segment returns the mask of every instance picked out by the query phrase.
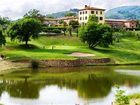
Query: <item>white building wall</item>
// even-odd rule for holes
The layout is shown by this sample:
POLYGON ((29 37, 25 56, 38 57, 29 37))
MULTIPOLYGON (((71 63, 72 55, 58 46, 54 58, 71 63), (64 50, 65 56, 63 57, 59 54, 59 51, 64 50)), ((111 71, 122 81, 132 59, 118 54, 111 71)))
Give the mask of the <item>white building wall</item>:
POLYGON ((105 12, 103 10, 81 10, 83 11, 79 11, 79 23, 82 25, 87 23, 88 21, 88 19, 90 15, 94 15, 98 17, 99 21, 99 23, 104 23, 105 21, 105 12), (99 18, 102 17, 102 20, 99 18), (93 11, 94 13, 91 12, 93 11))

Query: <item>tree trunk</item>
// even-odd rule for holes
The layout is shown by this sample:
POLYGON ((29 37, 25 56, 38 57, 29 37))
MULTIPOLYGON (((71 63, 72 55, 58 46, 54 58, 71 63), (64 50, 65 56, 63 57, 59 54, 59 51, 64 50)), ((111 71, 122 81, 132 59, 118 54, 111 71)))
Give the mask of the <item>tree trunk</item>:
POLYGON ((27 47, 28 45, 28 41, 26 39, 25 44, 27 47))
POLYGON ((72 36, 72 31, 69 31, 70 36, 72 36))
POLYGON ((64 30, 64 36, 66 36, 66 32, 64 30))
POLYGON ((98 42, 93 45, 94 44, 89 44, 89 48, 95 48, 101 41, 100 39, 98 42))
POLYGON ((98 41, 98 42, 91 47, 95 48, 101 41, 98 41))

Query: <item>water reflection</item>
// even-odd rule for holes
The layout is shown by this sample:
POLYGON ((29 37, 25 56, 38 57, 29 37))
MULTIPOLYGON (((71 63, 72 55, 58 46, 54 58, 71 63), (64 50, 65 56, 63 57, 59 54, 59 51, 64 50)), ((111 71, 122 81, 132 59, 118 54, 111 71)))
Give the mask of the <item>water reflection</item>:
POLYGON ((113 85, 112 79, 111 81, 109 78, 103 77, 97 77, 93 75, 89 75, 89 78, 84 80, 82 80, 79 82, 77 90, 78 92, 79 97, 86 99, 99 98, 101 98, 107 96, 111 90, 111 88, 113 85))
MULTIPOLYGON (((41 71, 34 73, 32 72, 34 71, 25 71, 13 73, 9 75, 20 77, 19 78, 21 79, 9 79, 11 80, 6 79, 6 76, 1 78, 0 87, 0 96, 3 97, 4 93, 7 92, 9 96, 9 97, 13 98, 24 99, 33 99, 38 100, 39 103, 36 105, 40 105, 51 104, 50 100, 54 99, 55 100, 51 103, 55 103, 59 102, 64 105, 64 101, 60 98, 67 100, 65 104, 67 104, 67 102, 73 102, 73 104, 77 104, 75 103, 78 102, 85 103, 85 101, 94 103, 93 102, 98 99, 100 99, 101 100, 96 103, 101 103, 99 104, 102 105, 102 99, 106 98, 106 100, 110 101, 109 96, 111 94, 113 94, 112 91, 114 84, 119 84, 119 85, 135 89, 135 87, 136 87, 140 86, 140 77, 131 76, 115 72, 112 68, 105 68, 107 67, 101 69, 93 67, 94 68, 90 67, 85 68, 85 67, 81 68, 80 71, 74 72, 70 72, 66 73, 62 69, 63 73, 58 73, 54 74, 52 70, 50 75, 50 71, 43 71, 43 75, 41 71), (25 73, 24 77, 23 75, 21 77, 21 73, 23 74, 23 72, 25 73), (25 72, 30 73, 32 74, 28 75, 25 72), (59 93, 61 97, 57 97, 59 93), (41 104, 42 102, 46 104, 41 104), (85 71, 81 71, 83 69, 85 71), (52 93, 55 92, 56 90, 56 93, 52 93)), ((21 104, 16 104, 19 105, 24 105, 22 101, 21 104)), ((73 69, 69 69, 70 71, 73 69)), ((79 70, 80 69, 76 68, 77 69, 79 70)), ((34 100, 29 100, 32 101, 34 100)))

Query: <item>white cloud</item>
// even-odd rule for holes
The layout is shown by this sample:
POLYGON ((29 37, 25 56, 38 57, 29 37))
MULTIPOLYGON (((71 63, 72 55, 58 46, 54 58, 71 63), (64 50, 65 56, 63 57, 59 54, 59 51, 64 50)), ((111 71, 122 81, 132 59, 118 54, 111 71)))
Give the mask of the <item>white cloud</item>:
POLYGON ((114 1, 110 0, 0 0, 0 15, 2 16, 6 16, 12 18, 12 19, 21 17, 22 16, 28 11, 31 9, 37 9, 41 11, 41 13, 46 14, 61 11, 69 10, 71 8, 81 8, 86 4, 91 4, 92 6, 104 8, 108 9, 113 8, 118 6, 131 5, 140 5, 140 0, 118 0, 114 1))

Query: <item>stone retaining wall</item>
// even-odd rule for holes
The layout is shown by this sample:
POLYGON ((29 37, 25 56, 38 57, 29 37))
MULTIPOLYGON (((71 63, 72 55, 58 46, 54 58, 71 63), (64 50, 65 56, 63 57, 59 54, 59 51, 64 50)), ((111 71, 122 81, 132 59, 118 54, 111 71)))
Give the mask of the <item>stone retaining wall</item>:
POLYGON ((47 66, 52 67, 72 67, 76 66, 89 65, 101 64, 110 63, 111 61, 111 59, 109 58, 104 58, 100 59, 84 59, 70 60, 44 60, 41 62, 47 66))

